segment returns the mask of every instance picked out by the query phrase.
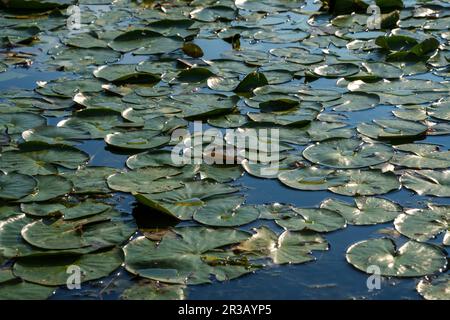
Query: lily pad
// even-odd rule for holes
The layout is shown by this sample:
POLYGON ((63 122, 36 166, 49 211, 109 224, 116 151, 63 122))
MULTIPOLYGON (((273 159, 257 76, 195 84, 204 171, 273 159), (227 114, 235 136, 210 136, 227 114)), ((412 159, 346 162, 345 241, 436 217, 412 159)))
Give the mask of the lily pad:
POLYGON ((252 259, 263 259, 270 258, 276 264, 299 264, 315 260, 315 257, 311 255, 313 250, 328 250, 328 244, 326 240, 316 233, 308 231, 295 232, 285 231, 279 236, 271 230, 266 227, 255 229, 255 232, 250 239, 244 241, 234 248, 236 251, 241 252, 247 255, 252 259))
POLYGON ((239 261, 240 257, 230 251, 225 251, 220 248, 248 239, 250 235, 245 232, 232 229, 210 229, 202 227, 177 228, 165 235, 159 244, 144 237, 137 238, 127 244, 123 249, 125 256, 125 268, 133 274, 158 281, 169 283, 186 284, 195 284, 210 283, 212 274, 219 282, 238 277, 253 270, 246 261, 239 261))
POLYGON ((367 136, 374 139, 401 139, 414 138, 426 134, 428 127, 422 123, 403 120, 399 120, 383 119, 381 120, 375 120, 371 123, 362 123, 357 126, 358 132, 367 136))
POLYGON ((109 145, 118 148, 133 150, 143 150, 155 148, 167 144, 170 140, 170 136, 162 136, 158 134, 161 132, 150 130, 140 130, 142 131, 127 132, 123 133, 119 132, 112 133, 105 136, 105 142, 109 145))
POLYGON ((337 212, 338 213, 345 218, 348 223, 354 225, 370 225, 389 222, 395 219, 398 215, 402 213, 402 208, 398 205, 386 199, 373 197, 356 197, 353 204, 332 198, 327 199, 322 202, 320 206, 322 208, 337 212))
POLYGON ((287 230, 292 231, 296 231, 309 230, 319 232, 329 232, 344 228, 346 227, 346 221, 339 213, 327 209, 305 208, 293 208, 293 211, 297 213, 297 216, 287 217, 283 219, 276 220, 276 223, 287 230))
POLYGON ((405 144, 394 147, 401 152, 396 153, 390 161, 391 163, 399 166, 403 166, 408 168, 419 169, 445 169, 450 167, 450 151, 439 151, 439 147, 435 145, 425 144, 405 144))
POLYGON ((414 190, 417 194, 422 195, 427 195, 439 197, 450 197, 450 170, 442 171, 442 172, 430 170, 417 170, 415 171, 408 171, 403 174, 400 179, 402 185, 409 189, 414 190))
POLYGON ((99 193, 108 193, 112 191, 108 186, 106 181, 107 177, 113 174, 118 172, 118 170, 114 168, 106 167, 86 167, 73 172, 63 172, 62 175, 63 176, 70 180, 73 184, 74 193, 80 194, 99 193))
POLYGON ((430 280, 424 279, 419 282, 417 286, 417 290, 421 296, 422 296, 427 300, 450 300, 450 276, 447 274, 443 274, 436 278, 430 280))
POLYGON ((54 292, 55 288, 40 285, 32 283, 24 282, 15 283, 17 282, 9 284, 3 284, 0 288, 0 300, 44 300, 51 296, 54 292))
POLYGON ((249 73, 239 84, 235 89, 234 91, 240 93, 246 93, 250 92, 259 87, 266 85, 270 84, 269 83, 267 79, 263 73, 261 73, 254 71, 256 72, 249 73))
POLYGON ((0 114, 0 127, 4 128, 8 128, 8 132, 11 134, 17 134, 21 133, 26 130, 29 129, 44 125, 46 124, 46 119, 38 114, 22 112, 23 113, 4 113, 0 114))
POLYGON ((180 285, 171 285, 151 280, 143 279, 123 291, 120 298, 124 300, 184 300, 186 297, 186 286, 180 285))
POLYGON ((382 144, 365 143, 364 141, 353 139, 337 139, 317 143, 306 148, 303 152, 303 156, 308 160, 314 163, 334 168, 342 169, 361 168, 379 164, 386 162, 393 156, 392 148, 386 145, 382 144))
POLYGON ((182 182, 176 178, 176 175, 180 174, 180 170, 172 167, 145 167, 147 168, 138 169, 134 171, 123 172, 114 174, 108 177, 107 182, 109 187, 114 190, 124 192, 155 193, 173 190, 182 187, 182 182), (175 179, 169 179, 174 177, 175 179))
POLYGON ((306 167, 293 170, 281 172, 278 176, 280 182, 288 186, 296 189, 305 190, 326 190, 329 188, 344 185, 349 182, 350 177, 345 175, 340 174, 333 170, 322 169, 317 167, 306 167))
POLYGON ((7 174, 0 174, 0 198, 4 200, 16 200, 26 196, 34 192, 38 184, 37 180, 30 176, 17 173, 11 173, 7 174))
POLYGON ((227 197, 227 194, 237 192, 239 189, 222 184, 216 184, 200 182, 190 182, 192 183, 187 183, 181 188, 167 192, 156 194, 135 194, 136 199, 143 204, 164 213, 168 214, 181 220, 189 220, 200 209, 214 199, 227 197))
POLYGON ((69 266, 75 265, 81 268, 81 275, 80 282, 84 282, 104 277, 110 274, 122 264, 122 258, 119 249, 114 249, 104 252, 88 254, 80 256, 64 257, 65 256, 48 257, 43 262, 41 258, 22 258, 15 263, 13 269, 15 275, 29 282, 49 286, 66 285, 68 275, 66 271, 69 266))
POLYGON ((394 240, 387 238, 360 241, 349 247, 346 254, 347 261, 356 268, 366 273, 369 266, 374 265, 379 267, 382 275, 386 276, 403 277, 414 277, 427 275, 435 273, 445 268, 447 261, 446 257, 442 250, 438 247, 430 244, 426 244, 413 241, 409 241, 397 249, 394 240))
POLYGON ((397 231, 411 239, 423 242, 435 237, 440 233, 445 232, 444 239, 444 245, 450 246, 450 206, 443 206, 428 204, 428 208, 424 209, 411 209, 398 216, 394 222, 395 227, 397 231))
POLYGON ((32 175, 47 175, 57 173, 58 167, 62 167, 70 169, 75 169, 89 160, 89 155, 75 148, 68 146, 53 146, 45 145, 34 148, 32 145, 28 150, 23 143, 22 150, 3 152, 0 158, 0 166, 4 172, 15 172, 32 175))
POLYGON ((247 205, 242 205, 244 199, 240 196, 229 196, 227 197, 209 201, 205 206, 196 211, 193 217, 196 221, 206 225, 220 227, 228 227, 244 225, 256 220, 259 216, 260 212, 256 207, 247 205))
POLYGON ((72 182, 62 176, 56 175, 42 175, 38 176, 35 176, 37 183, 36 189, 30 194, 23 198, 18 201, 23 202, 37 202, 49 200, 53 199, 57 197, 62 196, 71 192, 73 188, 72 182))
POLYGON ((154 83, 160 80, 159 76, 151 73, 144 72, 140 72, 136 71, 136 65, 120 64, 114 65, 108 65, 102 66, 98 68, 94 71, 94 76, 98 78, 106 80, 110 82, 116 83, 154 83))
POLYGON ((53 219, 48 221, 38 220, 26 225, 21 232, 23 238, 30 244, 41 249, 54 250, 60 250, 84 248, 90 247, 94 251, 103 248, 119 245, 130 237, 136 230, 134 223, 126 223, 118 221, 108 221, 113 215, 117 215, 114 210, 82 219, 72 220, 53 219))
POLYGON ((398 190, 401 186, 395 174, 391 172, 383 173, 377 170, 364 171, 360 170, 339 171, 340 179, 348 179, 348 182, 342 185, 330 187, 329 190, 338 194, 350 196, 366 196, 384 194, 394 190, 398 190))

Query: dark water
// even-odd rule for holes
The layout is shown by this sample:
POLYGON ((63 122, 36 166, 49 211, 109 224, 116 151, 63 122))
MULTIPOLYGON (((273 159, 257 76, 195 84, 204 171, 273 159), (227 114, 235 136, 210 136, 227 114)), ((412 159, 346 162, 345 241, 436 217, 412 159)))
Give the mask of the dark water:
MULTIPOLYGON (((420 278, 408 279, 393 279, 383 278, 380 290, 368 291, 366 284, 368 275, 355 269, 345 261, 345 252, 350 245, 361 240, 382 236, 378 231, 384 228, 393 228, 392 222, 373 226, 350 226, 341 230, 323 235, 330 243, 330 251, 314 253, 316 261, 298 265, 275 265, 229 282, 214 283, 206 285, 192 286, 188 287, 188 298, 193 299, 379 299, 421 299, 414 289, 420 278)), ((327 191, 313 192, 296 190, 285 187, 277 179, 270 180, 254 178, 246 174, 236 182, 248 188, 246 192, 248 204, 258 204, 275 202, 292 204, 298 207, 316 207, 323 200, 330 197, 351 201, 351 197, 340 196, 327 191)), ((122 287, 129 286, 132 277, 125 270, 118 270, 115 274, 101 281, 95 281, 83 286, 81 290, 58 289, 52 299, 117 299, 122 287)), ((136 203, 131 195, 116 194, 112 200, 119 209, 133 216, 141 228, 149 228, 175 226, 177 222, 136 203)), ((19 68, 11 69, 0 76, 0 90, 17 88, 34 89, 36 81, 51 80, 67 75, 57 72, 40 72, 38 64, 28 69, 19 68)), ((124 168, 127 155, 113 153, 107 149, 104 141, 85 141, 77 147, 91 154, 90 165, 124 168)), ((434 198, 419 196, 403 188, 399 191, 392 192, 383 196, 406 207, 423 207, 426 202, 450 204, 450 198, 434 198)), ((380 106, 371 110, 345 113, 350 124, 371 120, 375 118, 392 118, 392 106, 380 106)), ((219 59, 221 53, 231 49, 231 45, 221 40, 199 39, 195 41, 205 52, 205 59, 219 59)), ((423 142, 443 144, 443 150, 450 147, 448 136, 429 136, 423 142)), ((310 84, 316 88, 328 88, 335 87, 336 80, 320 80, 310 84)), ((259 49, 268 50, 281 45, 254 43, 244 43, 241 45, 259 49)), ((441 79, 431 74, 424 74, 419 77, 440 81, 441 79)), ((57 123, 62 118, 48 118, 49 125, 57 123)), ((246 230, 258 226, 258 222, 245 227, 246 230)), ((120 62, 129 61, 134 57, 127 56, 120 62)), ((437 244, 443 240, 441 236, 434 240, 437 244)), ((274 223, 272 228, 281 230, 274 223)), ((400 242, 407 240, 402 237, 400 242)))

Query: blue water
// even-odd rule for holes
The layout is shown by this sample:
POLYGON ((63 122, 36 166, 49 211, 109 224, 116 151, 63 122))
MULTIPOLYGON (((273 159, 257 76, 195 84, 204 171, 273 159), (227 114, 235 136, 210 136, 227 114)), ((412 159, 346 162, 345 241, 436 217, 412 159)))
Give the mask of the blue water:
MULTIPOLYGON (((191 299, 379 299, 421 299, 414 289, 420 278, 408 279, 395 279, 383 278, 381 290, 368 291, 366 284, 368 275, 353 268, 345 259, 345 252, 350 245, 358 241, 381 236, 380 229, 393 228, 392 222, 373 226, 349 226, 342 230, 324 234, 331 246, 327 252, 313 253, 317 261, 298 265, 273 265, 249 275, 230 281, 189 287, 187 296, 191 299)), ((247 187, 245 192, 248 204, 259 204, 275 202, 290 204, 300 207, 317 207, 322 200, 331 197, 351 201, 351 197, 340 196, 327 191, 318 191, 310 192, 291 189, 283 185, 277 180, 259 179, 246 174, 235 183, 247 187)), ((79 290, 58 289, 52 299, 117 299, 121 288, 128 286, 133 277, 122 269, 102 281, 93 281, 79 290)), ((176 221, 137 204, 131 195, 116 193, 111 201, 122 211, 134 216, 141 229, 150 228, 163 228, 178 225, 176 221)), ((41 66, 37 64, 28 69, 13 68, 0 76, 0 89, 33 89, 37 81, 57 79, 65 73, 40 71, 41 66), (20 74, 22 78, 3 80, 12 72, 20 74)), ((78 147, 91 155, 90 165, 124 168, 127 155, 110 152, 102 140, 83 141, 78 147)), ((418 196, 405 188, 382 196, 407 207, 423 207, 426 202, 450 204, 450 199, 418 196)), ((370 110, 344 113, 348 118, 348 123, 353 126, 357 123, 374 119, 392 117, 392 106, 380 106, 370 110)), ((194 41, 205 51, 205 59, 213 59, 220 58, 220 54, 231 49, 231 45, 221 40, 198 39, 194 41)), ((447 150, 450 146, 449 136, 429 136, 422 142, 439 143, 447 150)), ((243 42, 243 46, 268 50, 282 45, 243 42)), ((322 79, 310 84, 317 88, 334 87, 336 80, 322 79)), ((270 221, 258 221, 242 229, 248 230, 263 223, 268 224, 276 230, 282 230, 270 221)), ((121 62, 138 62, 139 57, 126 56, 121 62)), ((430 74, 424 74, 419 78, 442 80, 430 74)), ((49 118, 49 124, 56 124, 62 118, 49 118)), ((443 240, 441 236, 433 241, 437 244, 443 240)), ((399 237, 399 243, 407 240, 403 237, 399 237)))

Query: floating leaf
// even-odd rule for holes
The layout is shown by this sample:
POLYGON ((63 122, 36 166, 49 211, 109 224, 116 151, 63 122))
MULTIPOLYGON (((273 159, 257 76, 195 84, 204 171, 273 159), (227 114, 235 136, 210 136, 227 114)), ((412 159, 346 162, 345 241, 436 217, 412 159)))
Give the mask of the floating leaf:
POLYGON ((120 298, 124 300, 184 300, 186 297, 186 287, 182 285, 171 285, 151 280, 145 280, 141 280, 137 283, 133 284, 131 287, 124 290, 120 298))
POLYGON ((27 281, 48 286, 66 285, 67 279, 67 270, 69 266, 75 265, 79 267, 81 271, 80 283, 104 277, 110 274, 122 264, 122 258, 119 249, 113 249, 109 251, 97 253, 87 254, 80 256, 63 256, 47 257, 43 262, 41 258, 22 258, 15 263, 13 268, 14 274, 27 281))
POLYGON ((29 129, 44 125, 46 124, 46 119, 38 114, 22 112, 23 113, 0 113, 0 127, 8 129, 8 134, 16 134, 21 133, 26 130, 29 129))
POLYGON ((133 274, 158 281, 169 283, 188 284, 195 284, 210 283, 212 274, 217 280, 222 281, 238 277, 252 271, 245 261, 239 262, 240 257, 229 251, 220 250, 222 247, 243 241, 249 237, 248 233, 232 229, 210 229, 202 227, 186 227, 174 229, 165 235, 159 244, 144 237, 137 238, 127 244, 123 249, 125 256, 125 268, 133 274))
POLYGON ((89 157, 87 154, 73 147, 57 145, 57 146, 42 145, 35 148, 30 144, 29 150, 23 143, 22 150, 4 152, 0 158, 0 166, 4 172, 16 172, 24 174, 37 175, 47 175, 56 173, 59 166, 70 169, 75 169, 80 165, 88 161, 89 157))
POLYGON ((442 172, 430 170, 417 170, 415 171, 408 171, 403 174, 400 179, 402 185, 409 189, 414 190, 417 194, 422 195, 429 195, 439 197, 450 197, 450 169, 442 172))
POLYGON ((25 175, 17 173, 11 173, 7 174, 0 174, 0 198, 4 200, 16 200, 33 193, 38 183, 32 176, 25 175))
POLYGON ((246 93, 250 92, 259 87, 266 85, 270 84, 269 83, 267 79, 263 73, 260 73, 255 71, 250 73, 249 73, 239 84, 235 89, 234 91, 240 93, 246 93))
POLYGON ((360 123, 357 127, 358 132, 367 136, 374 139, 399 139, 414 138, 425 134, 429 127, 418 122, 399 120, 383 119, 381 120, 375 120, 371 123, 360 123))
POLYGON ((71 192, 73 188, 72 182, 62 176, 54 175, 42 175, 38 176, 34 176, 37 181, 37 185, 34 192, 19 200, 21 202, 36 202, 50 200, 55 198, 66 194, 71 192))
POLYGON ((105 136, 105 142, 109 145, 119 148, 134 150, 142 150, 155 148, 167 144, 170 140, 170 136, 161 136, 158 131, 148 130, 140 130, 142 131, 127 132, 123 133, 119 132, 112 133, 105 136))
POLYGON ((18 282, 20 283, 3 284, 0 288, 0 300, 44 300, 51 296, 54 292, 55 288, 35 284, 26 282, 18 282))
POLYGON ((311 254, 313 250, 328 250, 328 244, 325 239, 316 233, 307 231, 297 232, 284 231, 279 237, 271 230, 266 227, 256 228, 252 237, 236 246, 235 250, 243 253, 254 259, 259 259, 270 258, 276 264, 288 264, 286 263, 298 264, 316 260, 311 254))
POLYGON ((379 144, 365 143, 364 141, 353 139, 338 139, 336 140, 330 140, 312 145, 306 148, 303 152, 303 156, 308 160, 314 163, 334 168, 346 169, 367 167, 389 161, 393 154, 391 147, 383 144, 379 144))
POLYGON ((351 196, 367 196, 387 193, 391 191, 400 189, 400 184, 396 176, 391 172, 385 173, 375 170, 366 171, 358 170, 349 170, 347 171, 340 171, 339 175, 343 177, 340 179, 348 179, 347 183, 337 186, 330 187, 329 190, 335 193, 351 196))
POLYGON ((343 216, 349 224, 358 225, 369 225, 383 223, 391 221, 397 217, 402 212, 402 208, 398 205, 386 199, 371 197, 358 197, 354 199, 354 204, 331 198, 323 201, 320 206, 322 208, 334 211, 343 216))
POLYGON ((175 168, 171 167, 164 168, 160 167, 146 167, 138 170, 118 173, 109 176, 107 180, 108 185, 111 189, 124 192, 155 193, 173 190, 182 187, 183 183, 179 180, 176 180, 176 176, 181 172, 175 168), (170 178, 175 178, 175 179, 168 179, 170 178))
POLYGON ((236 192, 239 189, 221 184, 215 184, 200 182, 193 182, 191 183, 186 183, 182 188, 167 192, 156 194, 136 194, 135 196, 138 201, 145 205, 175 217, 181 220, 189 220, 198 210, 217 197, 226 197, 227 194, 236 192))
POLYGON ((418 241, 426 241, 434 237, 443 232, 447 232, 444 236, 444 245, 450 245, 450 206, 443 206, 428 204, 428 209, 411 209, 400 215, 395 219, 394 224, 397 231, 411 239, 418 241))
POLYGON ((284 184, 288 186, 296 189, 305 190, 326 190, 331 187, 339 186, 344 185, 348 182, 350 177, 340 174, 333 170, 321 169, 317 167, 307 167, 283 172, 278 175, 278 179, 284 184))
POLYGON ((446 257, 441 249, 435 245, 421 243, 413 241, 409 241, 399 248, 396 247, 395 243, 392 239, 384 238, 361 241, 350 246, 347 251, 346 256, 348 262, 358 269, 364 272, 368 272, 368 267, 374 265, 379 267, 382 275, 386 276, 405 277, 414 277, 432 274, 442 270, 447 264, 446 257))
POLYGON ((297 208, 292 208, 297 214, 296 216, 288 217, 282 219, 276 220, 276 223, 287 230, 292 231, 296 231, 309 230, 319 232, 328 232, 337 230, 346 227, 346 221, 340 214, 330 210, 325 209, 297 208))
POLYGON ((450 167, 450 151, 439 151, 437 145, 421 144, 405 144, 394 147, 401 152, 395 154, 393 158, 389 161, 396 165, 403 166, 408 168, 421 169, 445 169, 450 167))
POLYGON ((448 274, 443 274, 436 278, 430 280, 424 279, 419 282, 417 286, 417 291, 427 300, 450 300, 450 278, 448 274))
POLYGON ((253 206, 242 205, 244 199, 240 196, 230 196, 209 201, 206 205, 199 209, 193 216, 193 219, 203 224, 211 226, 224 227, 238 226, 247 224, 255 220, 259 217, 259 210, 253 206))

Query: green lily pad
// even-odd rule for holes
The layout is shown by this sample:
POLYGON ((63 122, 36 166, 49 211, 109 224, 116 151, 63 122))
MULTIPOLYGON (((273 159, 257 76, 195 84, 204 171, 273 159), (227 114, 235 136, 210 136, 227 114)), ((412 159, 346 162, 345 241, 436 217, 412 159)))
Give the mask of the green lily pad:
POLYGON ((395 219, 394 224, 397 231, 411 239, 422 242, 435 237, 442 232, 446 232, 444 236, 444 245, 450 246, 450 206, 443 206, 428 204, 428 209, 411 209, 400 215, 395 219))
POLYGON ((155 193, 169 191, 182 187, 183 183, 179 180, 176 180, 176 175, 180 174, 180 170, 172 167, 147 167, 132 171, 117 173, 108 177, 107 182, 109 187, 113 190, 125 192, 151 193, 155 193))
POLYGON ((186 297, 186 286, 180 285, 174 285, 166 284, 159 282, 151 280, 144 279, 134 284, 129 288, 125 289, 121 295, 120 298, 124 300, 184 300, 186 297))
POLYGON ((206 225, 220 227, 228 227, 244 225, 254 221, 258 218, 260 213, 258 209, 253 206, 243 205, 242 204, 244 200, 242 196, 229 196, 227 197, 209 201, 206 205, 195 212, 192 218, 196 221, 206 225))
MULTIPOLYGON (((88 200, 78 203, 73 206, 65 207, 59 210, 62 215, 64 220, 70 220, 84 218, 90 216, 96 215, 102 213, 111 208, 111 206, 105 204, 100 202, 96 202, 92 200, 88 199, 88 200)), ((22 204, 22 206, 24 205, 26 204, 22 204)))
POLYGON ((340 179, 348 179, 346 183, 338 186, 329 187, 329 190, 338 194, 352 196, 366 196, 384 194, 394 190, 398 190, 401 186, 395 174, 391 172, 383 173, 377 170, 364 171, 360 170, 339 171, 340 179))
POLYGON ((116 51, 123 52, 128 52, 143 47, 152 43, 152 40, 156 38, 159 39, 161 35, 155 32, 148 30, 132 30, 121 34, 113 39, 108 45, 111 48, 116 51))
POLYGON ((227 78, 219 76, 210 76, 207 80, 207 84, 208 86, 211 90, 222 91, 230 92, 234 90, 238 85, 240 81, 236 78, 227 78))
POLYGON ((427 114, 437 119, 448 121, 450 121, 450 104, 447 100, 443 102, 438 102, 427 108, 427 114))
POLYGON ((371 123, 360 123, 357 127, 358 132, 371 138, 376 139, 399 139, 414 138, 426 134, 428 127, 422 123, 403 120, 399 120, 383 119, 381 120, 375 120, 371 123))
POLYGON ((35 221, 24 214, 20 214, 9 218, 0 222, 1 227, 0 232, 0 251, 1 255, 7 258, 28 257, 34 256, 39 257, 58 255, 78 255, 88 253, 96 250, 96 247, 88 247, 64 250, 48 250, 40 249, 31 245, 22 238, 21 231, 25 226, 35 221))
POLYGON ((331 198, 322 201, 320 208, 327 209, 338 213, 345 218, 348 223, 354 225, 370 225, 389 222, 395 219, 398 215, 402 213, 402 208, 398 205, 386 199, 371 197, 358 197, 353 200, 354 204, 331 198))
POLYGON ((72 220, 53 219, 48 221, 38 220, 26 225, 21 232, 22 237, 30 244, 41 249, 52 250, 62 250, 84 248, 89 247, 93 250, 119 245, 130 237, 136 230, 134 223, 126 223, 119 221, 108 221, 113 215, 117 215, 114 210, 82 219, 72 220))
POLYGON ((203 67, 193 67, 179 72, 176 78, 177 81, 183 83, 195 83, 202 82, 215 75, 215 74, 208 69, 203 67))
POLYGON ((390 161, 390 163, 397 165, 415 169, 445 169, 450 167, 450 151, 439 151, 439 147, 435 145, 425 144, 404 144, 394 147, 401 152, 395 154, 393 158, 390 161))
POLYGON ((22 203, 20 206, 21 211, 27 214, 28 215, 39 217, 57 216, 61 214, 61 210, 66 209, 66 206, 62 204, 58 203, 41 203, 37 202, 35 203, 22 203))
POLYGON ((48 286, 65 285, 68 277, 67 268, 70 266, 75 265, 79 267, 81 272, 80 282, 84 282, 108 276, 122 264, 122 258, 119 249, 113 249, 105 252, 88 254, 80 256, 62 256, 48 257, 43 262, 41 258, 22 258, 15 263, 13 269, 15 275, 29 282, 40 284, 48 286))
POLYGON ((415 171, 408 171, 403 174, 400 179, 403 186, 414 191, 420 195, 427 195, 439 197, 450 197, 450 169, 442 172, 430 170, 417 170, 415 171))
POLYGON ((427 300, 450 300, 450 276, 447 274, 443 274, 436 278, 431 280, 423 279, 419 282, 416 288, 420 295, 422 296, 427 300))
POLYGON ((77 143, 76 140, 90 139, 90 134, 72 128, 47 126, 42 126, 22 132, 22 137, 25 141, 32 142, 41 142, 49 144, 61 144, 72 145, 77 143))
POLYGON ((55 8, 66 7, 72 4, 74 4, 74 0, 49 0, 51 1, 45 0, 16 0, 12 1, 2 2, 2 4, 8 8, 14 9, 31 10, 41 11, 50 10, 55 8))
POLYGON ((386 162, 393 156, 392 148, 383 144, 366 143, 363 141, 355 139, 337 139, 317 143, 306 148, 303 152, 303 156, 308 160, 314 163, 334 168, 342 169, 361 168, 370 166, 386 162))
POLYGON ((212 274, 219 282, 231 279, 253 271, 249 264, 231 251, 220 249, 247 239, 250 235, 245 232, 232 229, 212 229, 201 227, 185 227, 174 229, 163 237, 159 244, 144 237, 137 238, 127 244, 123 249, 125 256, 125 267, 130 273, 161 282, 183 284, 195 284, 210 283, 212 274))
POLYGON ((64 39, 63 42, 68 46, 70 46, 80 48, 90 49, 91 48, 105 48, 107 47, 107 43, 103 40, 99 39, 93 34, 88 33, 85 33, 81 34, 73 35, 69 37, 64 39))
POLYGON ((340 63, 336 64, 333 64, 325 65, 317 67, 314 69, 314 73, 319 76, 330 78, 345 77, 353 75, 359 72, 359 68, 357 65, 350 63, 340 63))
POLYGON ((43 175, 56 174, 59 166, 70 169, 75 169, 89 160, 89 155, 75 148, 68 146, 54 146, 44 145, 36 148, 31 147, 30 150, 23 146, 22 150, 4 152, 0 158, 0 166, 4 172, 15 172, 32 175, 43 175))
POLYGON ((255 233, 249 239, 242 242, 234 248, 236 251, 244 253, 253 259, 261 259, 270 258, 276 264, 299 264, 315 260, 315 257, 311 254, 313 250, 328 250, 328 242, 318 234, 313 232, 307 231, 296 232, 286 231, 279 236, 271 230, 266 227, 255 229, 255 233))
POLYGON ((96 69, 93 73, 95 77, 106 80, 110 82, 116 83, 154 83, 160 80, 159 76, 151 73, 144 72, 140 72, 136 71, 136 65, 122 64, 118 64, 114 65, 108 65, 102 66, 96 69))
POLYGON ((281 172, 278 176, 280 182, 292 188, 303 190, 326 190, 329 188, 344 185, 349 182, 350 177, 345 175, 340 174, 334 170, 323 169, 316 167, 306 167, 293 170, 281 172))
POLYGON ((350 246, 347 251, 346 256, 347 261, 356 268, 366 273, 369 266, 374 265, 379 267, 382 275, 386 276, 403 277, 414 277, 432 274, 444 269, 447 263, 446 257, 441 249, 434 245, 421 243, 413 241, 409 241, 397 249, 394 240, 387 238, 381 238, 361 241, 350 246))
POLYGON ((74 193, 80 194, 99 193, 110 193, 111 191, 108 186, 106 181, 107 177, 118 172, 118 170, 114 168, 106 167, 86 167, 73 172, 63 172, 62 175, 63 176, 70 180, 73 184, 74 193))
POLYGON ((177 165, 173 163, 172 158, 172 151, 168 150, 151 150, 146 152, 133 155, 128 158, 126 162, 127 167, 133 170, 146 167, 156 167, 163 166, 167 165, 177 167, 183 165, 177 165))
POLYGON ((235 89, 234 91, 240 93, 246 93, 251 92, 255 89, 269 84, 268 80, 267 79, 263 73, 260 73, 255 71, 250 73, 239 83, 239 84, 235 89))
POLYGON ((283 219, 276 220, 276 223, 287 230, 292 231, 296 231, 309 230, 319 232, 329 232, 344 228, 346 227, 346 220, 337 212, 325 209, 307 208, 293 208, 293 211, 297 213, 297 216, 287 217, 283 219))
POLYGON ((52 287, 44 286, 26 282, 20 282, 18 283, 5 284, 0 287, 0 300, 44 300, 51 296, 54 292, 56 288, 52 287))
POLYGON ((136 199, 143 204, 164 213, 168 214, 181 220, 189 220, 200 209, 206 205, 210 201, 217 198, 224 198, 228 194, 236 192, 240 190, 223 184, 217 184, 201 182, 192 182, 190 183, 185 183, 183 187, 172 191, 155 194, 135 194, 136 199))
POLYGON ((133 150, 143 150, 155 148, 167 144, 170 140, 170 136, 162 136, 158 134, 161 132, 150 130, 139 130, 141 131, 127 132, 123 133, 119 132, 112 133, 105 136, 105 142, 109 145, 118 148, 133 150))
POLYGON ((32 176, 15 173, 11 173, 7 174, 0 174, 0 198, 4 200, 16 200, 24 197, 34 192, 36 187, 37 187, 38 183, 32 176))
POLYGON ((380 98, 375 94, 370 94, 354 92, 355 93, 346 93, 339 99, 333 101, 333 104, 336 103, 338 104, 333 106, 334 111, 344 112, 351 111, 360 111, 370 109, 374 107, 380 103, 380 98))
POLYGON ((321 105, 316 103, 309 103, 305 102, 300 104, 300 107, 293 110, 284 111, 280 112, 266 113, 253 113, 251 112, 247 114, 250 119, 255 122, 262 123, 268 123, 285 126, 303 126, 314 120, 322 109, 321 105))
POLYGON ((56 175, 42 175, 38 176, 34 176, 37 181, 37 185, 34 191, 30 194, 24 197, 19 200, 21 202, 37 202, 50 200, 64 195, 69 193, 73 190, 73 185, 71 181, 67 179, 62 176, 56 175))
POLYGON ((203 50, 197 45, 193 43, 185 43, 182 48, 183 52, 187 55, 194 58, 199 58, 203 56, 204 54, 203 50))
POLYGON ((16 113, 0 113, 0 127, 4 128, 8 128, 9 134, 18 134, 28 129, 34 128, 40 126, 46 125, 46 119, 38 114, 22 112, 16 113))
POLYGON ((228 114, 222 116, 210 118, 207 121, 210 125, 221 128, 237 128, 242 126, 246 124, 248 120, 246 116, 239 114, 228 114))

